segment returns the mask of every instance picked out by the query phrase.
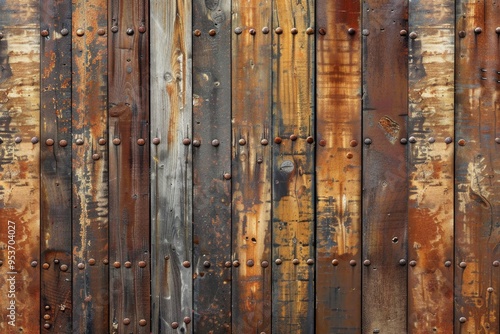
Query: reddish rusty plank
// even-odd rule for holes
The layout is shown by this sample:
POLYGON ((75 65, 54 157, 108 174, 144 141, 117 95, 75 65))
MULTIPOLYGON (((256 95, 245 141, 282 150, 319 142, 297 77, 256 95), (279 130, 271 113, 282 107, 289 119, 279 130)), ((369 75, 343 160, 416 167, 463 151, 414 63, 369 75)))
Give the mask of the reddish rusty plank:
POLYGON ((38 1, 26 1, 2 0, 0 4, 0 173, 0 283, 1 290, 0 307, 0 332, 5 333, 32 333, 39 332, 40 318, 40 280, 39 269, 40 243, 40 223, 39 134, 39 98, 40 72, 39 54, 40 48, 39 5, 38 1))
MULTIPOLYGON (((150 333, 150 266, 149 245, 150 237, 149 218, 149 135, 149 61, 148 2, 143 0, 127 1, 110 1, 108 11, 110 26, 108 42, 108 56, 109 150, 109 258, 112 265, 110 273, 110 333, 128 333, 132 330, 136 333, 150 333)), ((106 31, 97 31, 103 35, 106 31)))
POLYGON ((453 145, 446 144, 446 138, 454 136, 454 0, 423 0, 409 3, 409 117, 408 132, 410 137, 409 152, 409 182, 408 253, 410 261, 416 261, 416 265, 411 267, 408 274, 408 329, 410 333, 453 332, 453 268, 450 264, 453 259, 453 156, 453 145))
POLYGON ((301 2, 273 1, 273 26, 271 30, 273 50, 273 94, 272 143, 273 166, 272 175, 273 181, 272 204, 272 254, 275 261, 272 277, 273 332, 288 333, 314 332, 314 278, 315 242, 314 205, 314 144, 307 141, 308 137, 314 137, 314 86, 314 64, 315 2, 310 0, 301 2))
POLYGON ((246 333, 271 333, 271 193, 271 139, 272 63, 271 34, 264 34, 261 29, 272 25, 272 2, 264 0, 258 3, 245 1, 233 1, 232 51, 232 93, 233 139, 232 170, 233 190, 232 194, 233 208, 232 213, 233 259, 238 264, 233 270, 233 332, 246 333))
POLYGON ((363 332, 372 332, 403 333, 407 331, 407 270, 406 266, 407 250, 407 156, 405 142, 401 143, 401 139, 406 140, 408 59, 407 37, 402 30, 407 30, 407 3, 399 0, 369 0, 363 2, 362 12, 363 56, 363 194, 362 199, 363 231, 363 262, 355 265, 363 265, 362 284, 362 312, 363 332))
POLYGON ((41 95, 41 184, 41 234, 42 238, 40 259, 42 267, 41 276, 41 327, 45 333, 72 333, 72 312, 59 309, 58 305, 64 305, 71 309, 72 301, 72 280, 71 271, 62 271, 53 261, 59 261, 67 264, 71 263, 72 245, 71 218, 72 200, 71 128, 71 52, 72 48, 71 37, 71 0, 52 0, 41 2, 41 95))
POLYGON ((231 266, 227 267, 225 263, 231 260, 231 180, 227 178, 231 171, 231 2, 196 0, 193 4, 193 41, 193 197, 193 287, 194 307, 193 333, 231 333, 231 266))
POLYGON ((54 264, 62 271, 71 271, 73 278, 73 304, 72 309, 65 305, 56 305, 50 307, 59 307, 60 311, 69 312, 73 311, 73 333, 107 333, 109 328, 108 292, 109 288, 108 273, 108 165, 107 146, 101 141, 107 137, 107 35, 101 33, 107 29, 107 1, 103 0, 88 1, 84 0, 73 0, 72 25, 71 33, 73 43, 72 50, 72 156, 73 214, 72 218, 73 264, 59 260, 54 264))
POLYGON ((192 0, 179 0, 173 1, 155 0, 150 2, 151 38, 151 135, 153 146, 151 156, 151 200, 152 304, 152 333, 192 333, 192 262, 192 137, 192 57, 192 0))
POLYGON ((456 91, 455 104, 456 108, 455 143, 455 284, 455 333, 496 333, 500 332, 498 291, 500 287, 499 264, 500 257, 498 246, 500 241, 498 222, 500 218, 500 184, 499 180, 500 150, 499 106, 500 68, 499 54, 500 44, 500 2, 492 0, 482 1, 463 0, 456 3, 456 91))
POLYGON ((361 5, 359 0, 346 0, 340 1, 318 0, 316 5, 318 33, 316 39, 316 62, 317 108, 316 127, 319 144, 316 153, 316 248, 317 260, 316 287, 316 331, 320 333, 361 333, 361 266, 350 266, 350 261, 361 262, 361 101, 360 97, 361 85, 361 44, 360 15, 361 5))

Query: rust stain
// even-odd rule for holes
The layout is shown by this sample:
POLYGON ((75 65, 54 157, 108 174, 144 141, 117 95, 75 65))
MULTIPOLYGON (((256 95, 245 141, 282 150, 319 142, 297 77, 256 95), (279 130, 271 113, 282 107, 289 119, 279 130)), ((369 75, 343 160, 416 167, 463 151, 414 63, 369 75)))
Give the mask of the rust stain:
POLYGON ((383 130, 386 137, 391 143, 391 144, 395 144, 398 140, 399 139, 400 125, 395 121, 389 117, 387 116, 383 116, 378 122, 379 127, 383 130))

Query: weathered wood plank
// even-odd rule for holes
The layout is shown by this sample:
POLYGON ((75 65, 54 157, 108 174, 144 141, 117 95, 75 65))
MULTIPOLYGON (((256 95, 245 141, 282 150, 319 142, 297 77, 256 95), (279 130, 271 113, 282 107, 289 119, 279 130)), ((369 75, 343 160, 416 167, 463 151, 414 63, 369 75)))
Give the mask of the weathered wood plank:
MULTIPOLYGON (((58 260, 57 267, 63 271, 70 270, 73 276, 73 332, 84 333, 106 333, 109 329, 108 293, 109 289, 108 260, 108 159, 107 148, 100 139, 107 138, 107 37, 106 33, 107 23, 107 0, 95 0, 91 2, 84 0, 72 0, 72 27, 72 127, 73 141, 72 145, 73 223, 72 231, 73 247, 73 265, 58 260)), ((72 311, 61 305, 60 310, 66 312, 72 311)))
POLYGON ((271 59, 272 53, 271 34, 263 34, 262 28, 272 26, 272 1, 263 0, 258 3, 245 1, 233 1, 232 78, 233 142, 233 166, 232 170, 233 190, 232 194, 233 206, 232 214, 233 256, 239 265, 233 269, 233 333, 271 333, 271 165, 271 137, 272 66, 271 59))
POLYGON ((362 310, 363 332, 370 333, 377 330, 389 333, 405 333, 407 329, 407 269, 404 265, 407 257, 407 159, 406 146, 400 143, 400 139, 406 139, 408 62, 407 55, 407 36, 400 36, 400 30, 407 30, 407 3, 399 0, 369 0, 363 2, 362 14, 363 40, 363 130, 364 145, 363 156, 363 253, 362 310))
POLYGON ((181 0, 171 1, 155 0, 150 2, 151 24, 151 135, 153 142, 160 142, 152 148, 151 161, 152 170, 151 193, 152 202, 151 213, 152 235, 151 239, 152 259, 152 315, 154 320, 152 326, 154 333, 191 332, 190 324, 192 309, 192 271, 191 267, 192 253, 192 161, 191 153, 192 107, 191 69, 192 65, 191 40, 192 0, 181 0))
POLYGON ((5 333, 34 333, 39 331, 40 317, 40 276, 39 269, 40 243, 40 222, 39 135, 39 90, 40 80, 39 59, 40 41, 39 18, 39 1, 23 1, 5 0, 0 2, 0 32, 3 36, 0 40, 0 178, 0 259, 3 263, 0 267, 0 284, 1 290, 0 307, 1 311, 0 332, 5 333))
POLYGON ((410 333, 453 332, 453 278, 453 268, 450 263, 453 259, 453 172, 453 145, 446 144, 446 138, 454 136, 454 1, 423 0, 416 2, 409 2, 409 118, 408 131, 410 138, 409 157, 409 181, 408 256, 411 261, 416 261, 416 266, 410 267, 408 282, 408 329, 410 333))
POLYGON ((272 278, 273 332, 286 333, 314 332, 314 261, 315 257, 314 238, 314 144, 306 142, 308 137, 314 137, 314 119, 313 115, 314 101, 313 77, 314 71, 314 0, 298 2, 273 1, 273 26, 272 30, 273 56, 273 135, 275 142, 272 149, 273 158, 272 231, 273 258, 282 264, 274 265, 272 278))
POLYGON ((316 38, 316 49, 317 73, 316 77, 317 103, 316 128, 319 145, 316 152, 316 252, 317 262, 316 285, 316 331, 320 333, 361 333, 361 266, 350 266, 350 261, 361 262, 361 146, 361 44, 360 15, 361 5, 359 0, 346 0, 340 1, 318 0, 316 5, 317 25, 321 32, 316 38))
POLYGON ((42 269, 41 276, 41 325, 45 332, 60 333, 72 333, 72 311, 61 311, 59 305, 64 305, 71 309, 72 301, 72 280, 71 271, 62 271, 54 264, 55 260, 67 264, 71 264, 72 244, 71 231, 72 189, 71 144, 71 107, 71 52, 72 48, 71 37, 71 0, 53 0, 41 2, 41 69, 41 127, 41 236, 43 240, 40 244, 42 269))
POLYGON ((500 42, 498 28, 500 24, 500 2, 491 0, 485 1, 473 1, 463 0, 456 3, 456 91, 455 104, 456 108, 455 143, 455 266, 455 332, 460 333, 496 333, 500 332, 499 315, 499 294, 500 285, 499 264, 500 256, 498 248, 499 242, 500 196, 500 183, 499 179, 500 153, 499 117, 500 103, 498 94, 500 85, 500 64, 499 60, 500 42))
POLYGON ((224 178, 224 174, 230 175, 231 169, 231 2, 196 0, 193 4, 193 58, 193 209, 193 273, 194 315, 193 332, 206 333, 231 333, 231 266, 226 267, 225 263, 231 260, 231 180, 224 178))
POLYGON ((149 150, 149 61, 148 2, 143 0, 127 1, 122 0, 109 2, 109 21, 111 25, 108 41, 108 86, 109 120, 109 210, 110 241, 109 256, 112 265, 110 275, 110 333, 150 333, 150 266, 149 245, 150 235, 149 216, 149 150))

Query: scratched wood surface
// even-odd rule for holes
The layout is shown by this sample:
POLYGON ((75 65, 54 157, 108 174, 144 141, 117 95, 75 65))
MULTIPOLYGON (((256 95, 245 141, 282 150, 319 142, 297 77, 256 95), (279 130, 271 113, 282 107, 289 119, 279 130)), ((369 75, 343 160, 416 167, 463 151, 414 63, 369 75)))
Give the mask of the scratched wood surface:
POLYGON ((317 264, 316 283, 316 331, 323 333, 359 333, 361 329, 361 266, 350 266, 350 261, 360 262, 361 258, 361 99, 361 62, 360 1, 356 0, 332 1, 318 0, 316 5, 318 33, 316 37, 317 67, 316 81, 317 99, 316 124, 318 144, 316 154, 316 243, 317 264))
POLYGON ((409 3, 409 33, 409 116, 408 133, 410 140, 408 155, 409 204, 408 213, 408 256, 411 261, 416 261, 416 265, 411 267, 408 273, 408 333, 453 332, 453 283, 453 213, 454 163, 453 145, 445 140, 454 136, 454 1, 439 1, 427 0, 409 3))
POLYGON ((71 30, 72 42, 72 201, 73 205, 72 218, 73 263, 66 263, 56 258, 55 265, 63 272, 68 271, 72 273, 73 281, 73 305, 55 305, 50 307, 59 307, 60 311, 69 312, 73 311, 73 332, 86 333, 104 333, 109 331, 109 319, 108 230, 108 160, 107 147, 99 141, 107 136, 107 34, 101 35, 99 31, 107 28, 107 1, 97 0, 90 2, 83 0, 72 0, 72 26, 71 30))
POLYGON ((172 333, 176 332, 191 333, 192 295, 192 165, 191 137, 192 133, 192 44, 192 2, 188 0, 168 1, 156 0, 150 2, 151 28, 151 47, 150 51, 151 91, 151 136, 153 143, 151 158, 151 222, 152 236, 151 241, 152 263, 152 333, 172 333))
POLYGON ((500 199, 498 195, 500 190, 499 174, 500 158, 499 111, 500 101, 498 96, 500 77, 499 45, 500 23, 500 3, 491 0, 485 1, 469 1, 463 0, 456 3, 456 97, 455 180, 455 302, 455 329, 457 333, 498 333, 500 329, 499 320, 499 302, 498 291, 500 287, 499 264, 500 256, 498 248, 499 236, 500 199))
POLYGON ((9 0, 0 1, 0 29, 1 33, 0 46, 1 67, 0 78, 0 258, 2 264, 0 268, 0 284, 2 291, 0 302, 1 315, 0 328, 1 333, 33 333, 39 330, 40 320, 40 273, 39 269, 40 233, 40 179, 39 166, 40 152, 39 145, 40 51, 39 9, 37 0, 21 2, 9 0))
POLYGON ((150 333, 150 255, 150 225, 143 222, 149 220, 149 135, 149 62, 148 1, 136 0, 134 1, 111 1, 108 14, 111 27, 108 39, 108 70, 109 139, 108 143, 109 147, 109 218, 110 233, 109 260, 113 264, 110 270, 110 333, 150 333))
POLYGON ((194 310, 193 333, 231 333, 231 327, 231 181, 228 177, 231 171, 231 7, 229 2, 196 0, 193 4, 193 144, 193 289, 194 310))
POLYGON ((71 52, 72 48, 71 37, 71 0, 57 1, 42 1, 41 14, 41 78, 40 119, 41 155, 40 159, 41 175, 41 236, 45 242, 41 242, 40 261, 42 266, 41 277, 41 327, 48 333, 72 333, 72 312, 59 309, 58 305, 71 305, 72 301, 71 271, 62 271, 54 262, 54 259, 67 264, 71 263, 72 245, 71 219, 72 211, 72 191, 71 136, 72 132, 71 115, 71 52))
POLYGON ((400 143, 400 139, 406 139, 408 63, 407 52, 407 36, 400 36, 400 30, 407 30, 407 8, 405 2, 393 0, 371 0, 363 2, 362 12, 363 56, 363 199, 363 262, 355 265, 363 265, 362 292, 363 331, 370 332, 379 331, 391 333, 403 333, 407 331, 407 270, 405 263, 407 256, 407 197, 406 146, 400 143))
POLYGON ((233 332, 248 333, 271 333, 271 168, 272 164, 271 159, 271 106, 272 96, 271 75, 272 33, 263 33, 263 27, 270 28, 272 23, 272 1, 259 1, 259 6, 247 1, 233 1, 232 78, 233 85, 232 94, 233 126, 232 131, 233 163, 232 174, 233 186, 232 199, 233 205, 232 214, 233 256, 238 266, 233 269, 233 332))
POLYGON ((314 135, 313 103, 314 99, 313 75, 314 63, 315 2, 311 1, 294 2, 274 1, 273 6, 273 25, 271 30, 273 50, 273 110, 273 127, 272 132, 274 140, 272 152, 273 159, 272 176, 272 256, 278 263, 273 266, 272 285, 272 304, 273 332, 284 333, 312 332, 314 328, 314 261, 315 257, 314 238, 314 177, 314 145, 306 140, 314 135))

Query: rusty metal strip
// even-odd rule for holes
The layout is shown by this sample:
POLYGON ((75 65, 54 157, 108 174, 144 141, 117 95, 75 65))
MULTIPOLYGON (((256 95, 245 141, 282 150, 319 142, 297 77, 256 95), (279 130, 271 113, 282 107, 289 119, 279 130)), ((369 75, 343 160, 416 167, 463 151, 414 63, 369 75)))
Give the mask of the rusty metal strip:
POLYGON ((362 292, 363 332, 403 333, 407 331, 407 270, 406 266, 407 250, 407 164, 406 141, 408 60, 407 55, 407 37, 401 30, 407 30, 407 3, 399 0, 370 0, 363 2, 362 14, 363 56, 363 136, 364 140, 363 161, 363 262, 355 265, 363 265, 362 292))
POLYGON ((454 130, 454 15, 455 5, 453 0, 427 0, 416 2, 409 1, 409 120, 408 126, 409 140, 409 182, 408 255, 412 265, 408 273, 408 332, 417 333, 434 331, 448 333, 453 332, 453 270, 453 191, 453 146, 448 143, 446 138, 452 138, 454 130))
POLYGON ((193 163, 193 275, 194 316, 193 333, 231 333, 231 178, 231 31, 231 2, 195 0, 193 4, 193 163))
POLYGON ((0 2, 0 89, 0 264, 0 285, 1 289, 0 308, 0 332, 5 333, 34 333, 39 331, 40 320, 39 295, 40 286, 39 265, 40 212, 39 147, 39 99, 40 71, 39 54, 40 48, 39 5, 38 1, 25 1, 5 0, 0 2))
POLYGON ((233 208, 232 222, 234 268, 233 273, 233 333, 271 333, 271 169, 271 117, 272 85, 271 81, 272 65, 271 33, 263 33, 264 26, 268 29, 272 23, 272 1, 261 1, 259 5, 246 1, 233 1, 233 11, 234 18, 232 30, 233 62, 232 72, 233 148, 233 166, 232 170, 233 190, 232 194, 233 208))
POLYGON ((309 137, 314 137, 314 89, 312 84, 314 76, 314 32, 315 2, 311 0, 301 2, 273 1, 273 26, 271 31, 273 48, 273 132, 274 141, 272 149, 273 160, 272 229, 272 254, 275 261, 272 277, 272 301, 273 333, 287 333, 314 332, 314 275, 315 271, 314 224, 314 146, 309 137))
MULTIPOLYGON (((55 264, 60 271, 71 271, 73 278, 73 332, 84 333, 104 333, 109 331, 108 312, 108 167, 107 147, 103 141, 107 136, 107 37, 105 33, 107 26, 107 0, 88 1, 84 0, 73 0, 71 34, 73 43, 72 56, 72 98, 73 140, 72 144, 73 224, 73 264, 59 261, 55 264)), ((60 311, 71 312, 66 305, 60 305, 60 311)))
POLYGON ((361 44, 360 15, 361 5, 359 0, 346 0, 340 1, 318 0, 316 6, 318 33, 316 37, 317 85, 317 111, 316 124, 318 145, 316 153, 316 251, 317 261, 316 284, 316 331, 322 333, 361 333, 361 266, 352 266, 350 261, 361 262, 361 152, 361 44))
POLYGON ((455 141, 455 245, 455 329, 457 333, 496 333, 500 331, 499 319, 500 259, 499 245, 500 193, 499 169, 500 163, 500 129, 499 122, 500 102, 498 94, 500 87, 500 63, 499 58, 500 26, 500 2, 491 0, 482 2, 463 0, 456 3, 456 93, 455 104, 456 110, 455 141))
POLYGON ((60 1, 52 0, 40 2, 41 8, 41 109, 41 233, 42 240, 40 260, 42 264, 41 279, 41 328, 48 333, 72 333, 72 312, 70 311, 72 303, 72 280, 71 271, 61 271, 54 261, 70 264, 72 260, 72 234, 71 223, 72 197, 71 132, 72 128, 71 107, 71 0, 60 1), (67 306, 68 311, 59 309, 61 304, 67 306))
POLYGON ((152 234, 151 240, 152 258, 152 333, 191 333, 192 293, 192 170, 191 143, 192 121, 192 93, 191 82, 192 4, 191 0, 166 1, 162 0, 150 1, 151 25, 151 135, 153 145, 151 157, 152 180, 151 185, 152 210, 151 214, 152 234))
POLYGON ((109 125, 109 139, 107 143, 109 150, 109 215, 110 237, 109 258, 112 265, 110 271, 110 333, 150 333, 150 267, 149 244, 150 236, 149 217, 149 150, 149 60, 148 1, 141 0, 129 1, 109 1, 108 74, 109 125))

